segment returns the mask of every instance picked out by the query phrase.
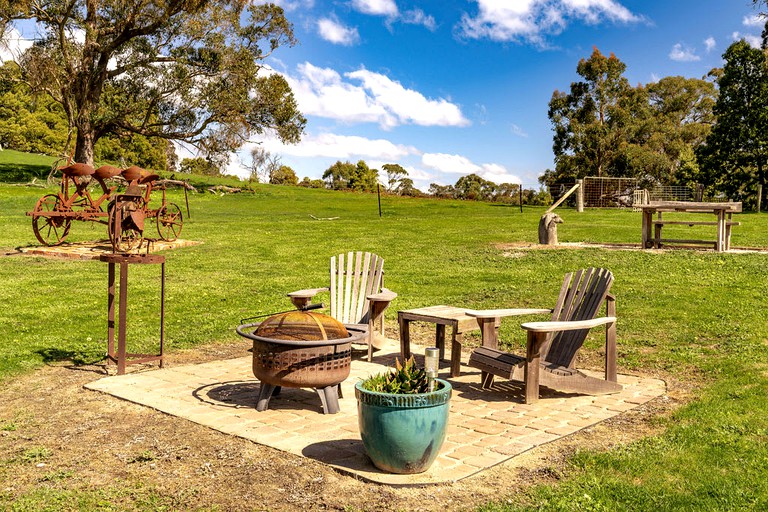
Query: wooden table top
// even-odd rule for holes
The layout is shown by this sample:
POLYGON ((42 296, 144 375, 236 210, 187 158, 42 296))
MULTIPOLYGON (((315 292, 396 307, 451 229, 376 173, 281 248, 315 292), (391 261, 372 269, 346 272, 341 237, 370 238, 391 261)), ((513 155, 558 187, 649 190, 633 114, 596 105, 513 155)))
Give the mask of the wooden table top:
POLYGON ((421 318, 425 320, 433 319, 446 320, 454 320, 458 322, 475 321, 476 319, 468 315, 465 308, 456 307, 444 305, 437 305, 425 307, 398 311, 398 315, 407 317, 411 320, 417 320, 421 318))
POLYGON ((653 201, 646 204, 636 206, 643 210, 660 211, 700 212, 709 212, 721 210, 727 212, 738 213, 742 211, 742 202, 697 202, 675 201, 653 201))

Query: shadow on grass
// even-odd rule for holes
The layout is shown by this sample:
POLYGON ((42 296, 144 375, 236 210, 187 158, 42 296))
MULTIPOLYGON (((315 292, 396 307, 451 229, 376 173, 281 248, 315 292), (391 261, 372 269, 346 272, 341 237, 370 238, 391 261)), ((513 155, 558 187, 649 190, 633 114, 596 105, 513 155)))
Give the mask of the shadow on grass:
POLYGON ((17 163, 0 163, 0 182, 7 183, 22 183, 29 182, 36 178, 39 180, 46 180, 51 169, 50 165, 17 163))
POLYGON ((47 364, 65 361, 69 361, 76 366, 91 365, 103 360, 104 359, 103 355, 98 355, 81 351, 74 350, 64 350, 57 348, 45 348, 34 351, 41 356, 44 363, 47 364))

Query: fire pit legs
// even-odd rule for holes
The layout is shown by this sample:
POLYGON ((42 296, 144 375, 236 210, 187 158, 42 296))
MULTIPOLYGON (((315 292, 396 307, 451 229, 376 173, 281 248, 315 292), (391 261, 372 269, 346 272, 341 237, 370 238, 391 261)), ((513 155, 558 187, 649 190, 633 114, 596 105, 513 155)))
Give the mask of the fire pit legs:
POLYGON ((339 397, 341 394, 341 384, 335 384, 337 385, 332 385, 322 388, 314 388, 320 397, 322 404, 324 414, 333 414, 338 413, 340 409, 338 401, 339 397))
MULTIPOLYGON (((321 388, 314 388, 321 400, 324 414, 337 414, 340 410, 338 399, 341 395, 341 384, 336 384, 321 388)), ((269 402, 272 396, 279 394, 281 387, 262 382, 260 385, 256 408, 257 412, 262 412, 268 410, 269 402)))
POLYGON ((273 394, 279 394, 280 386, 276 386, 262 382, 261 382, 259 390, 259 395, 257 401, 256 409, 258 412, 262 412, 268 409, 269 401, 273 394))

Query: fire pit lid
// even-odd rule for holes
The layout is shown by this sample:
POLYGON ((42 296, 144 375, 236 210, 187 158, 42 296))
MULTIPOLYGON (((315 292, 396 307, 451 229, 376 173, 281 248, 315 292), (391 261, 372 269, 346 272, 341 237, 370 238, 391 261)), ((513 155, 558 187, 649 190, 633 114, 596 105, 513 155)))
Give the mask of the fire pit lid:
POLYGON ((330 316, 318 313, 297 310, 274 315, 264 320, 252 334, 260 337, 281 340, 306 341, 312 341, 342 339, 349 337, 349 333, 343 324, 330 316))

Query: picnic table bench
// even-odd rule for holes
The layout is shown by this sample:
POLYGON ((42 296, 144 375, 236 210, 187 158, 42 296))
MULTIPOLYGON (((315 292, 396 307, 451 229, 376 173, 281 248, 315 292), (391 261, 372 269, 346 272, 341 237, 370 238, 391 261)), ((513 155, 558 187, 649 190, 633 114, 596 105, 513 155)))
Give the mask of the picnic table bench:
POLYGON ((694 202, 672 201, 655 201, 640 206, 642 213, 642 248, 660 248, 664 244, 707 245, 711 246, 718 252, 730 250, 731 234, 731 228, 741 224, 732 220, 732 214, 742 212, 742 202, 694 202), (716 226, 716 236, 715 240, 663 238, 661 229, 666 225, 679 225, 698 226, 709 225, 716 226), (707 221, 675 220, 663 217, 664 212, 696 213, 715 214, 716 220, 707 221))

